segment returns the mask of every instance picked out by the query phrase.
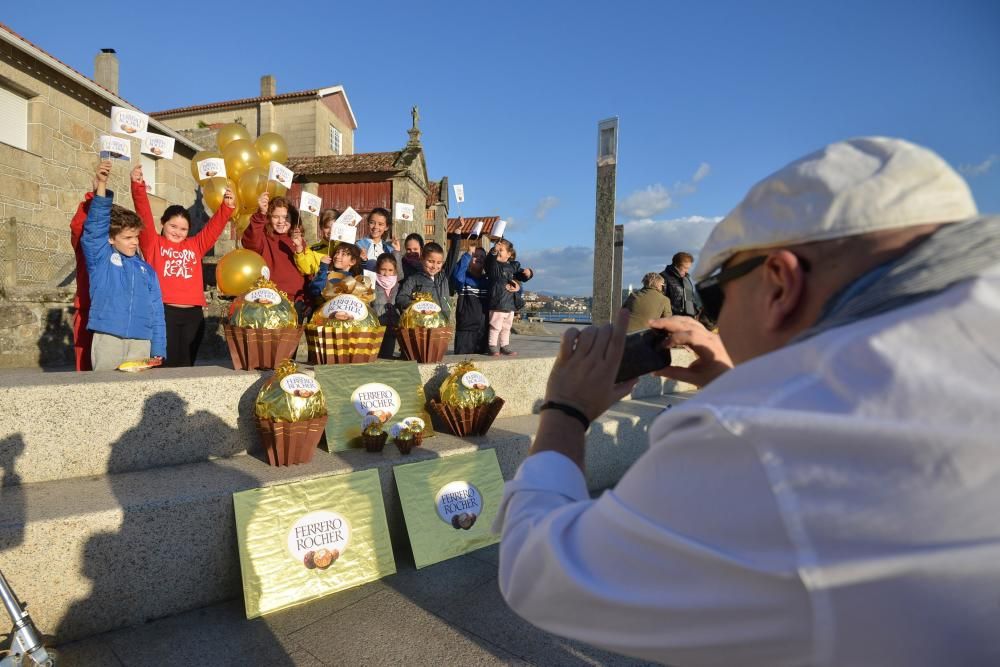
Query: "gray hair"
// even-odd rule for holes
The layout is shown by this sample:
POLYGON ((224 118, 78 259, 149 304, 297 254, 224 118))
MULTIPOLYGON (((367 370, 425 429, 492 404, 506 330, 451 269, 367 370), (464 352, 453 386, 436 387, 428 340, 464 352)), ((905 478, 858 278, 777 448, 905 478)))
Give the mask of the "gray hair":
POLYGON ((661 289, 664 284, 664 279, 659 273, 651 272, 645 275, 642 279, 642 283, 644 287, 648 288, 661 289))

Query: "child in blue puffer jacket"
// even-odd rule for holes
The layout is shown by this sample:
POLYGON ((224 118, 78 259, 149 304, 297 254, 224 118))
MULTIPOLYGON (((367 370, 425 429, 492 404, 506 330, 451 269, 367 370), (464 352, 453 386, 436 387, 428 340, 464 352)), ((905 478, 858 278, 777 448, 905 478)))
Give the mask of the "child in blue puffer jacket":
POLYGON ((125 361, 154 357, 162 360, 166 352, 165 320, 160 287, 153 269, 138 255, 139 235, 144 225, 135 213, 119 209, 112 212, 113 193, 106 189, 112 161, 104 160, 99 165, 96 178, 97 188, 84 224, 81 244, 90 280, 91 307, 88 329, 94 332, 91 350, 94 371, 112 370, 125 361))

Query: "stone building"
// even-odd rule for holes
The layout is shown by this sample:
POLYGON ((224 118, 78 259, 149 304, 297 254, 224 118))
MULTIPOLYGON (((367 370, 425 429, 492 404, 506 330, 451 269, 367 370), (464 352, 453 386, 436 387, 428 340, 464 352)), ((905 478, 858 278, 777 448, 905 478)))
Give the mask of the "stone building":
POLYGON ((303 156, 338 155, 350 155, 354 153, 354 133, 358 126, 345 90, 340 85, 288 93, 278 94, 275 76, 266 75, 261 78, 260 96, 256 97, 204 104, 153 112, 151 117, 209 147, 213 147, 215 130, 226 124, 236 122, 241 124, 255 137, 268 132, 277 132, 285 139, 290 155, 303 156))
MULTIPOLYGON (((292 201, 297 202, 302 188, 322 198, 324 208, 343 210, 350 206, 363 215, 375 208, 382 207, 394 213, 396 203, 412 204, 414 208, 413 222, 394 221, 394 232, 401 241, 408 233, 419 232, 424 238, 445 244, 448 207, 448 178, 432 182, 428 176, 425 154, 421 142, 415 113, 413 127, 408 131, 409 140, 402 150, 389 152, 363 153, 351 155, 300 156, 289 158, 288 166, 295 174, 295 181, 289 192, 292 201)), ((311 240, 316 238, 316 226, 307 222, 306 230, 311 240)))
MULTIPOLYGON (((96 148, 99 136, 108 132, 111 106, 135 108, 118 94, 118 61, 113 49, 104 49, 95 60, 95 78, 87 77, 0 23, 0 367, 57 363, 72 357, 69 341, 74 263, 68 227, 71 216, 86 191, 90 190, 98 158, 96 148)), ((171 202, 191 206, 196 200, 196 184, 190 173, 190 159, 202 147, 152 118, 149 130, 175 138, 175 158, 163 161, 140 153, 139 140, 132 140, 133 163, 142 162, 146 178, 152 187, 150 201, 155 216, 171 202)), ((119 204, 132 207, 128 184, 129 164, 116 161, 110 182, 119 204)))

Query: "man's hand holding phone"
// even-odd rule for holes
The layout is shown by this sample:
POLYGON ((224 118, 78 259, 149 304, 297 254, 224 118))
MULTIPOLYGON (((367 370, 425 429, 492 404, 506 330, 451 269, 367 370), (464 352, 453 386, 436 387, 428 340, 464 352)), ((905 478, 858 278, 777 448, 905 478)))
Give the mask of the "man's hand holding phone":
POLYGON ((650 328, 667 334, 667 342, 670 347, 686 346, 697 355, 697 359, 688 367, 668 366, 653 374, 703 387, 733 367, 733 363, 719 335, 708 330, 698 321, 688 316, 673 316, 650 321, 650 328))

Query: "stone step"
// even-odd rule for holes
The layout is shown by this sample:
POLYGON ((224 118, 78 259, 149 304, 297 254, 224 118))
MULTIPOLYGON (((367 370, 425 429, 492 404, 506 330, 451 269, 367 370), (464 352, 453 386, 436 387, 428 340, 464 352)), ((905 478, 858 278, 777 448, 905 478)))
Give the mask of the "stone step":
MULTIPOLYGON (((499 419, 486 437, 461 439, 440 433, 405 458, 389 445, 381 455, 358 451, 331 454, 318 450, 312 463, 286 468, 272 468, 255 456, 235 456, 85 478, 81 477, 3 487, 0 501, 0 567, 42 631, 64 642, 241 596, 240 573, 231 493, 245 489, 374 468, 379 470, 390 530, 396 549, 406 549, 406 533, 391 468, 401 464, 495 448, 504 478, 510 478, 527 453, 537 425, 537 415, 523 414, 499 419)), ((647 447, 646 434, 649 422, 664 409, 687 397, 679 395, 622 401, 592 425, 587 440, 587 485, 594 491, 612 486, 647 447)), ((96 398, 107 399, 112 385, 131 386, 140 397, 140 384, 161 381, 142 379, 91 384, 96 398)), ((216 433, 225 443, 240 441, 239 429, 225 425, 216 433)), ((223 401, 230 389, 223 388, 213 396, 205 386, 203 398, 223 401)), ((86 423, 96 441, 102 441, 97 424, 86 423)), ((92 449, 92 441, 73 441, 81 449, 92 449)), ((170 397, 176 412, 181 408, 182 397, 170 397)), ((141 437, 127 441, 141 447, 141 437)), ((521 400, 511 393, 515 405, 521 400)))
MULTIPOLYGON (((0 375, 0 465, 3 469, 2 486, 120 473, 241 455, 258 442, 252 418, 252 404, 268 372, 243 372, 215 366, 157 370, 132 375, 118 372, 66 373, 11 372, 0 375)), ((475 361, 506 402, 501 417, 517 417, 533 414, 540 405, 554 358, 505 359, 475 361)), ((634 390, 632 398, 641 398, 694 389, 693 387, 646 376, 634 390)), ((419 365, 426 397, 435 397, 450 367, 444 363, 419 365)), ((682 363, 684 351, 674 351, 675 363, 682 363)))

